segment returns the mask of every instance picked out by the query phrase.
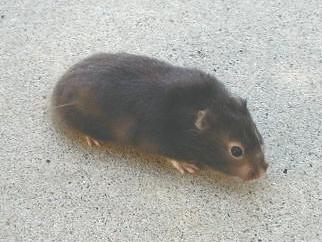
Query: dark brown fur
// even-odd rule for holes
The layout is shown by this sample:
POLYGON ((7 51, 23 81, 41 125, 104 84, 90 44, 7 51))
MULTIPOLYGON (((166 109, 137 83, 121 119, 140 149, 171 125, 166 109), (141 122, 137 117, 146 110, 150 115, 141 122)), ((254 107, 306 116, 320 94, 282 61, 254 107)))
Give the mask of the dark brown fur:
POLYGON ((196 164, 204 164, 231 175, 236 175, 246 179, 257 178, 260 171, 266 171, 267 166, 261 147, 263 141, 249 113, 244 100, 232 96, 216 78, 198 70, 179 67, 151 58, 123 53, 115 54, 106 54, 102 53, 89 57, 70 68, 56 85, 53 95, 53 104, 57 113, 69 125, 84 134, 100 141, 109 141, 136 146, 151 152, 166 156, 173 159, 182 160, 196 164), (231 158, 227 152, 227 145, 232 141, 239 141, 245 149, 245 156, 243 160, 237 161, 231 158), (196 127, 196 121, 202 109, 204 115, 196 127), (246 175, 239 171, 246 168, 246 175))

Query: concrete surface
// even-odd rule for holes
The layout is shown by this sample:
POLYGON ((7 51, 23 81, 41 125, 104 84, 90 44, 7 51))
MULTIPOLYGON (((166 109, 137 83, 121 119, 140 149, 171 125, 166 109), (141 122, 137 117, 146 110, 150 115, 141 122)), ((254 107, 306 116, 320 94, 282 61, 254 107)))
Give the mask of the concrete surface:
POLYGON ((23 1, 1 0, 0 7, 0 152, 0 241, 250 241, 322 241, 322 166, 321 151, 322 88, 322 0, 275 1, 203 0, 196 1, 180 0, 143 0, 115 1, 95 0, 23 1), (58 78, 70 65, 91 53, 99 51, 121 51, 154 56, 180 65, 197 67, 215 75, 226 83, 232 91, 248 98, 251 110, 266 141, 268 158, 271 164, 267 178, 259 182, 245 183, 206 170, 197 176, 182 176, 162 162, 146 161, 138 154, 124 154, 120 152, 87 148, 60 135, 53 127, 48 117, 47 106, 51 91, 58 78))

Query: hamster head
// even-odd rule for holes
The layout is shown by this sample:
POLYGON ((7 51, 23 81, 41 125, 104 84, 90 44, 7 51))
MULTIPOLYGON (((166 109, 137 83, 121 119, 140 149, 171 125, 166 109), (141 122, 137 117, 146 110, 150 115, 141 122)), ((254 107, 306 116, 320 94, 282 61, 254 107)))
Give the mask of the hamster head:
POLYGON ((197 111, 195 118, 195 125, 199 133, 199 137, 204 155, 202 155, 205 162, 211 167, 230 175, 239 177, 244 180, 253 180, 262 177, 266 172, 268 165, 265 160, 263 146, 263 140, 248 110, 246 101, 241 98, 230 97, 225 100, 219 102, 215 101, 205 109, 197 111))

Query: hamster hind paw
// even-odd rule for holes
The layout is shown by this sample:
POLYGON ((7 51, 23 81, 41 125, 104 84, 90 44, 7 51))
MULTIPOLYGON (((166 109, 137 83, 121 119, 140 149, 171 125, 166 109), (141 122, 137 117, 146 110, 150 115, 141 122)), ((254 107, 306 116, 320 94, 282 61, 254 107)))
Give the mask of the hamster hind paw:
POLYGON ((172 159, 167 160, 172 164, 172 166, 176 168, 181 174, 185 174, 183 173, 187 172, 191 174, 195 174, 194 173, 199 170, 199 168, 195 165, 190 163, 182 162, 177 161, 172 159))
POLYGON ((101 141, 94 139, 88 136, 85 136, 86 141, 89 146, 92 147, 94 146, 101 147, 103 144, 101 141))

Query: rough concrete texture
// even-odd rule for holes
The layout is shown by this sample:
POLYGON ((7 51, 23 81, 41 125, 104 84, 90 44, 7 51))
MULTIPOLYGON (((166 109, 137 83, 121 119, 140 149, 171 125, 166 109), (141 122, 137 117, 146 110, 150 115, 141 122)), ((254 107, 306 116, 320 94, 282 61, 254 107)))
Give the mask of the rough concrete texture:
POLYGON ((143 0, 115 1, 95 0, 23 1, 1 0, 0 7, 0 136, 0 241, 7 241, 174 241, 322 241, 322 171, 321 146, 322 92, 322 0, 275 1, 203 0, 194 1, 182 0, 143 0), (72 64, 84 57, 99 51, 122 51, 149 55, 180 65, 199 68, 217 76, 234 92, 248 98, 249 106, 265 139, 270 167, 267 178, 258 182, 244 183, 213 172, 203 171, 197 176, 181 175, 162 161, 146 161, 141 155, 88 148, 61 135, 52 126, 47 109, 51 91, 60 75, 72 64))

